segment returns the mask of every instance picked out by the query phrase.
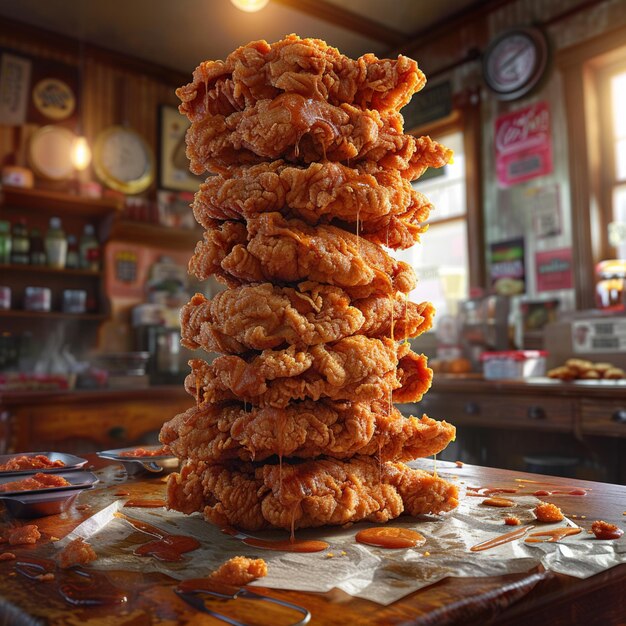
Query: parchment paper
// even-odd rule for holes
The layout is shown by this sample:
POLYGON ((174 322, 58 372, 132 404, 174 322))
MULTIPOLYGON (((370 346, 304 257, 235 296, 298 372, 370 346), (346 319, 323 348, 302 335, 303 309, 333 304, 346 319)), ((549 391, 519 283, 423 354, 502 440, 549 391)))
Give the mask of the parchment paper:
MULTIPOLYGON (((158 509, 122 508, 123 502, 115 502, 91 516, 64 539, 54 545, 58 549, 77 536, 87 539, 100 557, 89 566, 100 569, 119 569, 163 572, 177 579, 205 576, 228 559, 237 555, 264 558, 268 565, 268 576, 255 583, 264 587, 315 592, 325 592, 338 588, 349 594, 387 605, 413 592, 447 577, 474 577, 526 572, 540 564, 550 570, 583 579, 626 561, 626 535, 615 541, 599 541, 584 531, 555 543, 526 544, 518 540, 481 552, 470 552, 469 547, 517 528, 503 524, 504 517, 515 514, 525 525, 535 519, 532 510, 539 500, 533 496, 514 496, 515 507, 502 509, 481 505, 483 498, 464 496, 456 512, 446 515, 394 520, 392 524, 417 530, 427 538, 426 544, 418 548, 406 550, 386 550, 355 543, 356 532, 373 524, 357 524, 345 529, 328 528, 296 531, 299 539, 315 538, 327 541, 331 546, 326 552, 303 554, 276 552, 250 547, 205 522, 200 515, 186 516, 177 512, 158 509), (124 515, 149 522, 169 533, 194 536, 202 543, 201 548, 185 554, 183 562, 165 563, 150 557, 134 556, 133 549, 152 538, 137 531, 125 521, 114 515, 119 509, 124 515)), ((539 524, 530 532, 577 524, 568 519, 557 524, 539 524)), ((255 533, 266 539, 287 537, 285 531, 255 533)), ((463 479, 440 470, 441 476, 453 482, 463 479)), ((620 524, 622 520, 605 520, 620 524)))

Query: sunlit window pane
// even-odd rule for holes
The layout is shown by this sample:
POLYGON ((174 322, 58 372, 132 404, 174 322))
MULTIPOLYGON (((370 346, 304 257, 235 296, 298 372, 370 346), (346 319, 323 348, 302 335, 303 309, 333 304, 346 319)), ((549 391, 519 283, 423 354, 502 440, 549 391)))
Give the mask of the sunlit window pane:
POLYGON ((626 71, 613 77, 611 81, 613 118, 616 138, 626 138, 626 71))
POLYGON ((614 189, 613 198, 613 219, 618 222, 626 223, 626 185, 620 185, 614 189))
POLYGON ((626 181, 626 138, 620 140, 616 142, 616 176, 617 180, 622 181, 626 181))

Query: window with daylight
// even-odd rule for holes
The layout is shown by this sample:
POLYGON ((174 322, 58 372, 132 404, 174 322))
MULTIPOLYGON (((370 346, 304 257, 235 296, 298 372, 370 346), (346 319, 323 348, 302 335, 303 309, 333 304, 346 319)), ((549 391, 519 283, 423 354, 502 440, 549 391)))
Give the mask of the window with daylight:
POLYGON ((468 298, 469 274, 466 187, 466 161, 462 131, 453 131, 433 138, 454 151, 454 161, 440 169, 430 169, 412 186, 427 197, 434 207, 430 215, 427 232, 422 235, 420 242, 407 250, 398 250, 394 254, 398 259, 413 265, 419 281, 416 288, 409 296, 410 300, 418 302, 429 300, 435 305, 438 320, 445 314, 456 314, 458 301, 468 298))

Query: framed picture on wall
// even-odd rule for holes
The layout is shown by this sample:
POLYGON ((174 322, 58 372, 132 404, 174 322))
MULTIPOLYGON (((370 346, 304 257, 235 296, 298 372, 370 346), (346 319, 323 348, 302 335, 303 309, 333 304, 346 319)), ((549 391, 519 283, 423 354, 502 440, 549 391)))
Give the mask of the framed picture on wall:
POLYGON ((164 189, 195 192, 205 177, 193 175, 189 169, 189 162, 185 153, 185 135, 190 123, 188 119, 179 113, 176 107, 165 105, 161 105, 159 113, 159 187, 164 189))

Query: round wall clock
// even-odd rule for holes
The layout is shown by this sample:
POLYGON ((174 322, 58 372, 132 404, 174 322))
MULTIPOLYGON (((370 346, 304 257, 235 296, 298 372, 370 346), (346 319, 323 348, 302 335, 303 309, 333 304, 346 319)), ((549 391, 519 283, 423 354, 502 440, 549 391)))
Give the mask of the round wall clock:
POLYGON ((40 127, 31 137, 29 142, 28 157, 29 162, 36 175, 51 180, 64 180, 70 178, 74 172, 74 168, 71 157, 72 151, 76 138, 75 134, 65 127, 53 125, 40 127))
POLYGON ((150 148, 141 136, 133 130, 120 126, 113 126, 101 132, 97 138, 94 148, 94 169, 99 179, 110 188, 128 194, 140 193, 149 187, 154 178, 154 157, 150 148))
POLYGON ((524 96, 534 88, 542 77, 546 69, 548 60, 548 47, 546 37, 540 29, 528 27, 524 28, 520 27, 506 32, 497 38, 489 45, 484 54, 483 66, 484 78, 489 88, 502 100, 512 100, 524 96))

